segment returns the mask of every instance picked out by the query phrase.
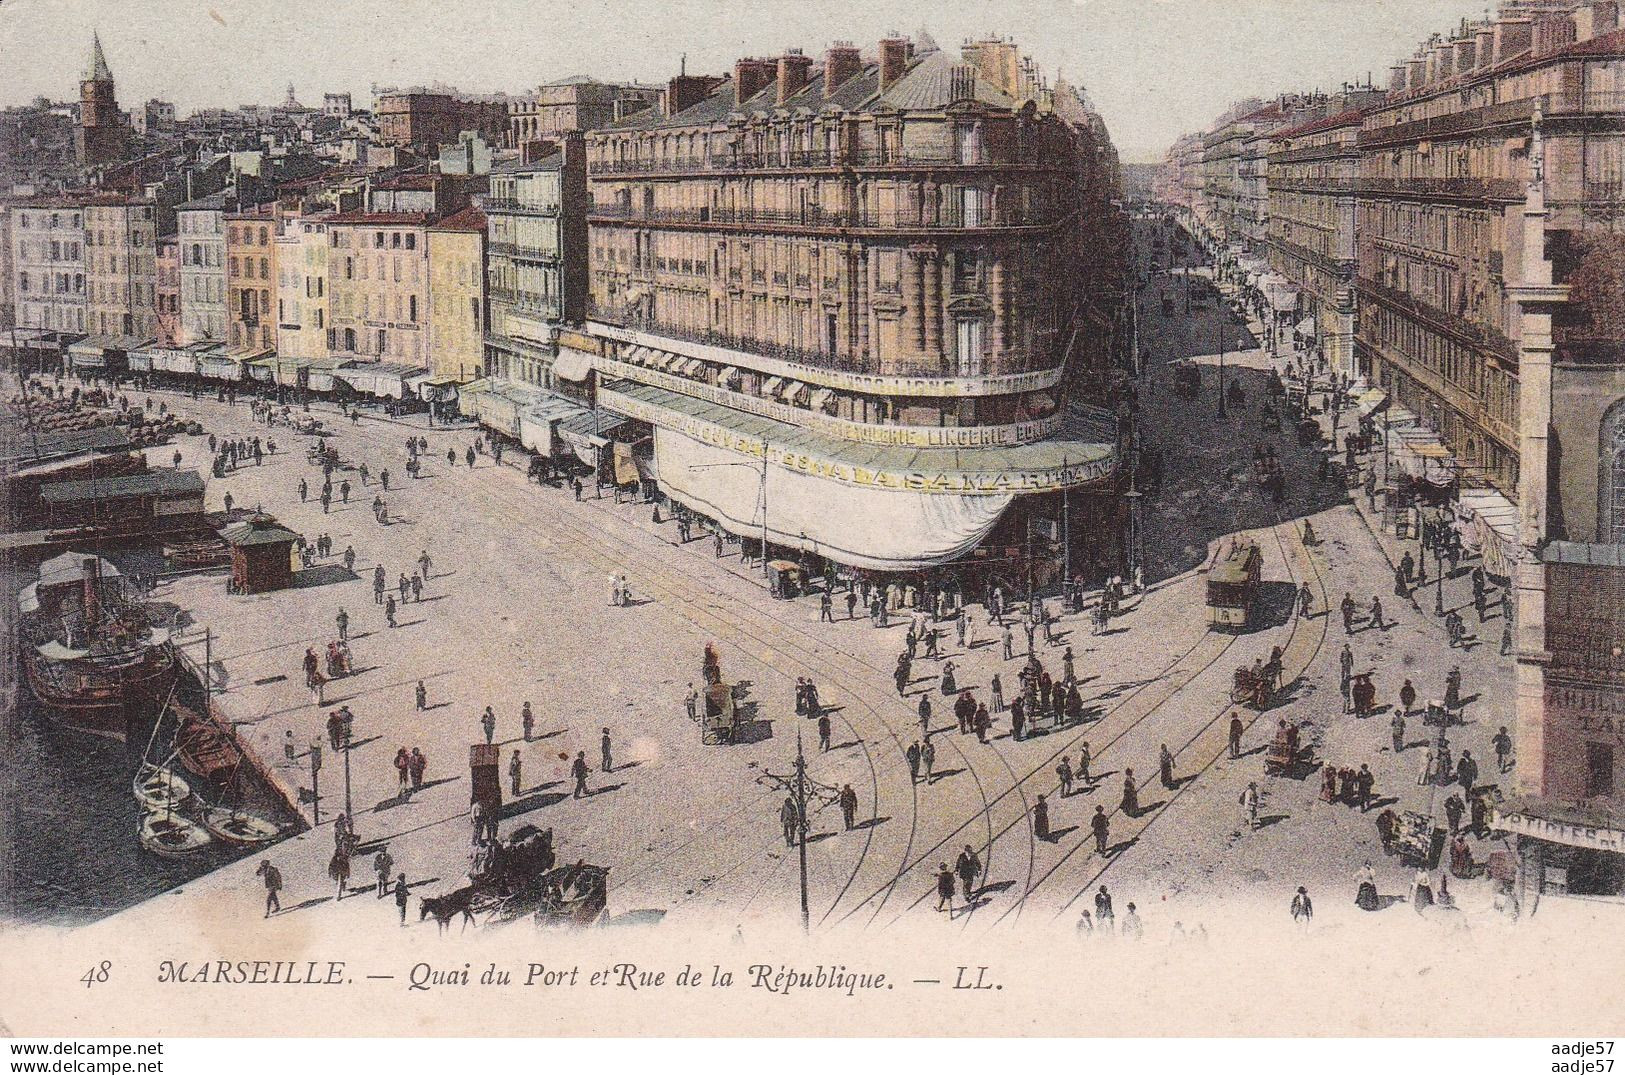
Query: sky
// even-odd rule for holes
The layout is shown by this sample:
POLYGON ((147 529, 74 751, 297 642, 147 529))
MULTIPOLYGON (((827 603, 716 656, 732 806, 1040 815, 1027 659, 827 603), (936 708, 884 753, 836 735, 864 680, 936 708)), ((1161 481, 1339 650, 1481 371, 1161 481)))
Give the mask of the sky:
POLYGON ((1448 32, 1464 17, 1484 17, 1489 0, 930 0, 840 0, 243 0, 0 0, 0 106, 76 97, 93 30, 98 30, 124 109, 154 97, 175 102, 182 114, 201 107, 281 102, 291 81, 302 103, 320 106, 322 92, 352 92, 357 107, 371 107, 371 87, 445 82, 470 92, 522 92, 569 75, 663 83, 685 58, 689 73, 724 73, 743 55, 777 55, 794 46, 817 58, 836 39, 870 47, 887 33, 928 31, 945 49, 992 33, 1014 38, 1052 79, 1058 73, 1091 95, 1125 162, 1157 161, 1181 133, 1204 128, 1235 99, 1295 90, 1336 89, 1343 81, 1386 78, 1387 69, 1433 32, 1448 32))

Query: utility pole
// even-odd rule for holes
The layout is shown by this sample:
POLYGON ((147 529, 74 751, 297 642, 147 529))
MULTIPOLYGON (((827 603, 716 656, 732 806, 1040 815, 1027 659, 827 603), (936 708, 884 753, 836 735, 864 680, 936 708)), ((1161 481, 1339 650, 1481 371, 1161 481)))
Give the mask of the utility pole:
POLYGON ((772 579, 771 570, 768 566, 768 508, 767 485, 769 458, 769 442, 764 438, 762 443, 763 447, 760 493, 762 505, 762 543, 761 552, 764 577, 770 588, 772 579))
POLYGON ((1070 570, 1070 525, 1069 516, 1070 490, 1067 459, 1063 455, 1062 475, 1063 487, 1062 491, 1063 553, 1063 576, 1062 581, 1063 589, 1073 576, 1070 570))
POLYGON ((808 834, 808 819, 806 785, 806 765, 803 752, 801 735, 798 729, 796 767, 796 793, 798 816, 798 854, 799 860, 801 916, 804 934, 810 933, 810 920, 806 850, 808 834))
POLYGON ((345 798, 345 812, 353 831, 355 818, 353 808, 351 789, 351 770, 350 755, 351 751, 350 730, 347 723, 344 731, 345 739, 343 748, 345 798))
POLYGON ((312 785, 312 819, 313 825, 320 825, 321 821, 320 810, 319 775, 322 765, 322 749, 319 742, 313 741, 310 746, 309 751, 310 766, 312 785))
POLYGON ((212 681, 212 628, 205 627, 205 660, 203 670, 203 682, 206 698, 212 699, 213 690, 212 681))

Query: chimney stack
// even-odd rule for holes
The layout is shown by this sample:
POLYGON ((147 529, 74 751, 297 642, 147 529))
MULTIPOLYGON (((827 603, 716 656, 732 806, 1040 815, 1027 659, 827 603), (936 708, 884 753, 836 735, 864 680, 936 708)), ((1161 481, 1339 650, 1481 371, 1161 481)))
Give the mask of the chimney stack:
POLYGON ((890 88, 904 73, 907 67, 911 46, 907 38, 894 34, 879 42, 880 76, 880 88, 882 92, 890 88))
POLYGON ((757 95, 771 79, 772 61, 753 58, 742 58, 736 62, 735 73, 736 103, 742 104, 757 95))
POLYGON ((1496 19, 1494 25, 1495 41, 1493 63, 1499 65, 1522 53, 1530 48, 1533 42, 1533 23, 1527 18, 1496 19))
POLYGON ((862 73, 863 67, 860 51, 849 41, 836 41, 828 49, 825 56, 823 93, 826 97, 850 79, 862 73))
POLYGON ((808 83, 812 66, 811 58, 803 55, 799 48, 791 48, 777 60, 777 104, 782 106, 808 83))

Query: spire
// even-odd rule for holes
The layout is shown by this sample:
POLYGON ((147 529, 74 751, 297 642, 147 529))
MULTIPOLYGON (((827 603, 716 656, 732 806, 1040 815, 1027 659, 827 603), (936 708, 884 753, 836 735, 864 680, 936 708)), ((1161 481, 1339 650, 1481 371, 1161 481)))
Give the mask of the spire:
POLYGON ((89 63, 84 77, 88 81, 103 81, 110 82, 114 79, 107 63, 99 39, 99 35, 93 32, 93 47, 89 63))

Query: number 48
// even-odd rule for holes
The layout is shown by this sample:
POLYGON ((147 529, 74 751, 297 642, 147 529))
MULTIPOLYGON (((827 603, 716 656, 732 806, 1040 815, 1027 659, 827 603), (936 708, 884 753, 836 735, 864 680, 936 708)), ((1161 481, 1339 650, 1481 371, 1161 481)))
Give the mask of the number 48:
POLYGON ((105 983, 109 980, 111 961, 104 960, 98 965, 87 970, 80 980, 89 988, 94 984, 105 983))

